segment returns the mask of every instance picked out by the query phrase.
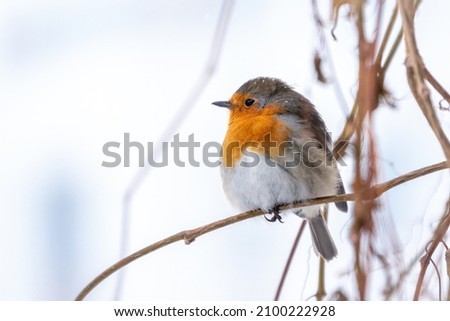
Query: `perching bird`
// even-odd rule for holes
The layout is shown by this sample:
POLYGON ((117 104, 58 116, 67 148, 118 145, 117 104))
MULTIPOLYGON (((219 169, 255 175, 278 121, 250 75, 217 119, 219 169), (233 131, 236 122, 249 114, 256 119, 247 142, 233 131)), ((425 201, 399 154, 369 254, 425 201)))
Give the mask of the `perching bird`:
MULTIPOLYGON (((223 144, 221 171, 224 191, 233 206, 242 211, 261 209, 273 215, 270 221, 282 220, 278 206, 300 200, 345 193, 340 175, 330 149, 331 141, 324 122, 312 103, 281 80, 273 78, 259 77, 248 81, 241 86, 228 101, 217 101, 212 104, 230 109, 228 128, 223 144)), ((308 221, 310 227, 315 250, 327 261, 337 256, 337 250, 322 214, 324 206, 316 205, 297 209, 293 209, 294 213, 308 221)), ((347 202, 340 202, 335 204, 341 211, 347 211, 347 202)))

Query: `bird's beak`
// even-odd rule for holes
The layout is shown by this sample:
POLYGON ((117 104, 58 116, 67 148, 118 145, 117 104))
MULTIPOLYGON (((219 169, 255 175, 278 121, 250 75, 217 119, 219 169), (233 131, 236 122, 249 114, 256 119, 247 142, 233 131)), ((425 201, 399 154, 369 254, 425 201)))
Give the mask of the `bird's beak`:
POLYGON ((233 106, 232 105, 229 101, 215 101, 217 102, 212 102, 212 104, 220 107, 224 107, 229 109, 233 106))

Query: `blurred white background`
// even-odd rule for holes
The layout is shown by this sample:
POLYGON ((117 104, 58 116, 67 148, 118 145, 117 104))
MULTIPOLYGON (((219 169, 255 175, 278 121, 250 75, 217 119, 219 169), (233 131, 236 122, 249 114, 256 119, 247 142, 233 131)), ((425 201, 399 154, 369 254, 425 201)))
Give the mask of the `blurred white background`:
MULTIPOLYGON (((124 194, 138 171, 137 154, 133 155, 131 167, 104 168, 101 164, 108 159, 102 152, 103 145, 111 140, 123 144, 124 133, 129 133, 133 141, 158 143, 162 133, 192 90, 206 63, 223 1, 199 0, 108 1, 4 0, 0 3, 0 249, 2 260, 0 271, 0 300, 71 300, 92 279, 119 258, 124 194)), ((332 85, 317 84, 312 59, 318 40, 312 17, 310 1, 236 1, 215 74, 176 131, 184 141, 191 133, 203 145, 209 141, 222 142, 228 119, 227 111, 211 105, 211 101, 226 100, 244 81, 257 76, 271 76, 283 79, 314 102, 336 139, 347 117, 338 102, 332 85)), ((268 224, 263 218, 242 222, 201 237, 189 246, 179 243, 169 246, 131 264, 126 270, 120 299, 272 300, 289 251, 301 221, 290 215, 283 224, 268 224)), ((128 253, 182 230, 196 227, 237 213, 228 203, 222 191, 219 168, 199 167, 176 167, 171 161, 169 167, 151 169, 133 196, 130 204, 128 253)), ((375 127, 381 167, 380 182, 445 159, 438 144, 411 95, 405 77, 403 44, 395 57, 387 77, 387 86, 398 101, 395 110, 383 104, 375 113, 375 127)), ((379 217, 385 226, 386 246, 410 259, 421 253, 449 194, 449 175, 444 171, 399 186, 382 197, 379 217)), ((450 86, 448 38, 450 3, 442 0, 422 3, 416 18, 418 45, 429 70, 448 90, 450 86)), ((336 30, 337 42, 326 32, 327 41, 348 108, 352 105, 357 85, 356 35, 344 7, 336 30)), ((349 238, 350 214, 340 213, 331 205, 330 227, 341 255, 327 265, 327 290, 329 294, 339 289, 353 298, 352 250, 349 238)), ((318 259, 313 252, 308 230, 303 236, 281 299, 309 299, 316 292, 318 259)), ((113 300, 117 279, 114 275, 94 290, 88 299, 113 300)), ((374 270, 368 299, 380 299, 383 285, 374 270)), ((346 158, 348 166, 340 168, 347 190, 351 190, 352 171, 350 158, 346 158)), ((417 273, 410 277, 411 288, 396 299, 411 299, 417 273)), ((320 1, 322 17, 330 19, 330 1, 320 1)), ((444 128, 449 132, 449 112, 437 111, 444 128)), ((386 0, 384 27, 395 2, 386 0)), ((398 266, 405 267, 411 261, 399 259, 398 266)), ((372 9, 367 18, 373 20, 376 12, 372 9)), ((201 150, 197 150, 196 159, 201 161, 201 150)), ((436 105, 440 98, 432 93, 436 105)), ((332 76, 326 64, 325 73, 332 76)))

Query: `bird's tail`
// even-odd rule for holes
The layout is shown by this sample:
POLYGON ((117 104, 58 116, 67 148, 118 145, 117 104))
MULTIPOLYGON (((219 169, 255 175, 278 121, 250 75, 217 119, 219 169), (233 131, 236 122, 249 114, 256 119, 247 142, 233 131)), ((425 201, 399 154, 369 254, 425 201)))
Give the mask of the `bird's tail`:
POLYGON ((312 238, 315 251, 322 257, 327 261, 331 260, 336 257, 338 253, 334 242, 329 231, 325 221, 321 213, 313 217, 307 217, 311 231, 312 238))

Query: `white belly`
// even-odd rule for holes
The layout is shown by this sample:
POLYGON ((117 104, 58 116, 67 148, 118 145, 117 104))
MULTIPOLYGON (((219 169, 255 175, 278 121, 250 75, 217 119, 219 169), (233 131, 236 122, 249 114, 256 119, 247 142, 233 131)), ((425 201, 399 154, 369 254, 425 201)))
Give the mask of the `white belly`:
POLYGON ((237 164, 231 168, 222 167, 222 177, 224 190, 231 204, 242 211, 246 211, 260 208, 267 211, 280 204, 290 203, 296 200, 308 198, 309 194, 302 184, 299 182, 290 174, 280 166, 269 166, 261 157, 261 161, 256 165, 252 167, 244 167, 237 164))
MULTIPOLYGON (((242 162, 248 162, 248 159, 243 158, 240 163, 230 168, 226 168, 222 166, 221 171, 224 191, 232 205, 241 211, 246 211, 260 208, 261 210, 269 211, 277 205, 291 203, 295 201, 322 196, 333 195, 336 193, 337 180, 337 171, 335 167, 309 168, 302 164, 298 165, 295 170, 295 177, 281 166, 274 166, 273 162, 269 165, 262 156, 258 164, 248 167, 241 166, 242 162)), ((311 206, 302 208, 302 215, 308 217, 312 217, 318 214, 320 206, 311 206)), ((295 212, 299 215, 299 210, 295 212)))

